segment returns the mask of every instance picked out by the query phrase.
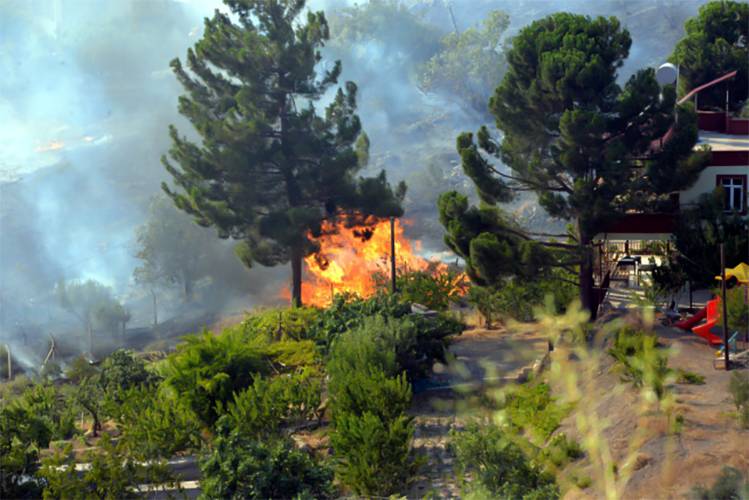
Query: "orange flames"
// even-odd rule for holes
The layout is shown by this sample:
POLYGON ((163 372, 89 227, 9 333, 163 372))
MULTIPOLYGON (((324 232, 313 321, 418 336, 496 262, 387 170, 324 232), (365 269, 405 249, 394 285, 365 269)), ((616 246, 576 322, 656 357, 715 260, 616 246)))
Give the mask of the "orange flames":
MULTIPOLYGON (((323 228, 323 236, 317 239, 321 247, 320 252, 306 257, 302 290, 302 300, 305 305, 325 306, 330 304, 335 294, 352 293, 362 297, 368 297, 375 293, 377 286, 377 278, 390 279, 390 220, 383 220, 370 227, 362 228, 347 228, 341 223, 336 227, 326 222, 323 228)), ((395 243, 396 267, 400 270, 423 271, 436 265, 414 253, 421 248, 418 239, 412 243, 405 237, 403 225, 395 221, 395 243)), ((448 269, 445 264, 439 263, 436 268, 439 271, 448 269)), ((283 298, 288 298, 290 294, 287 287, 282 293, 283 298)))

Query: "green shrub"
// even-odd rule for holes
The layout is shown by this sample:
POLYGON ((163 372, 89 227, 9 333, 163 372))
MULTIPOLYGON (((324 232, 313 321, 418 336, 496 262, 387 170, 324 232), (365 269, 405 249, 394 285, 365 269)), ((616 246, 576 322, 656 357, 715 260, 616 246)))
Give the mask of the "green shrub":
POLYGON ((219 424, 220 429, 212 447, 205 453, 200 462, 202 498, 209 499, 219 498, 228 499, 309 498, 330 498, 333 492, 332 483, 333 473, 326 465, 317 463, 305 452, 295 449, 292 443, 288 440, 273 439, 268 441, 256 441, 236 430, 230 431, 228 427, 219 424))
POLYGON ((217 419, 220 405, 226 406, 233 398, 235 393, 250 387, 256 374, 266 374, 271 369, 266 354, 268 340, 260 336, 248 338, 239 330, 226 330, 217 336, 205 331, 200 335, 188 336, 177 348, 177 352, 169 356, 164 367, 167 384, 172 387, 178 396, 206 425, 211 426, 217 419))
POLYGON ((694 487, 691 492, 691 497, 695 500, 744 500, 749 498, 749 482, 740 471, 732 467, 724 466, 720 475, 716 480, 712 487, 708 488, 701 486, 694 487))
POLYGON ((138 497, 138 486, 145 484, 159 484, 174 485, 174 480, 165 462, 152 461, 145 463, 133 459, 122 446, 111 442, 108 435, 104 434, 99 442, 96 450, 89 450, 83 460, 91 466, 81 473, 74 468, 76 461, 69 443, 64 450, 59 450, 53 455, 42 460, 42 465, 38 474, 44 481, 43 499, 88 499, 92 498, 113 499, 138 497))
POLYGON ((76 384, 87 378, 92 377, 98 374, 99 370, 94 366, 82 355, 81 355, 73 359, 65 371, 65 376, 72 382, 76 384))
POLYGON ((738 371, 733 371, 729 383, 728 389, 732 397, 737 410, 737 414, 740 426, 744 428, 749 428, 749 375, 738 371))
MULTIPOLYGON (((396 286, 399 299, 407 303, 417 303, 425 306, 434 311, 447 311, 451 303, 459 299, 465 279, 463 274, 450 269, 446 270, 439 270, 436 264, 432 264, 429 269, 422 271, 414 271, 398 272, 396 279, 396 286)), ((378 287, 386 294, 390 289, 390 276, 381 275, 377 277, 378 287)))
MULTIPOLYGON (((42 441, 68 439, 76 433, 75 421, 76 415, 75 409, 72 404, 70 396, 66 394, 63 388, 48 382, 33 385, 26 388, 22 394, 10 403, 9 405, 22 407, 28 415, 33 415, 35 419, 39 419, 48 430, 48 438, 42 441)), ((42 446, 46 446, 45 442, 38 442, 42 446)))
POLYGON ((170 458, 177 452, 197 449, 200 445, 200 423, 196 416, 180 402, 175 400, 163 390, 142 386, 133 388, 124 393, 117 420, 118 428, 121 432, 120 443, 131 455, 141 460, 170 458))
POLYGON ((312 332, 316 332, 309 327, 317 321, 320 311, 314 308, 274 308, 254 311, 243 323, 229 329, 237 329, 250 336, 260 334, 276 340, 292 340, 296 341, 307 340, 316 341, 312 332))
POLYGON ((576 297, 576 288, 561 279, 570 279, 560 274, 554 274, 550 278, 533 281, 518 282, 514 280, 510 280, 495 288, 474 286, 469 291, 467 297, 468 302, 476 308, 485 320, 487 328, 491 328, 495 320, 504 317, 526 322, 534 320, 534 308, 543 305, 547 297, 551 297, 556 311, 563 312, 576 297))
POLYGON ((154 386, 160 382, 160 377, 146 369, 146 365, 143 360, 135 357, 132 351, 120 349, 112 353, 102 362, 100 371, 98 375, 98 383, 101 387, 109 403, 108 410, 114 416, 117 412, 126 392, 133 388, 145 386, 154 386))
POLYGON ((668 354, 658 348, 656 336, 650 332, 638 330, 630 326, 625 326, 617 331, 615 335, 613 345, 608 351, 610 355, 616 359, 618 368, 621 372, 622 380, 631 382, 635 387, 649 387, 660 401, 666 393, 666 383, 671 372, 668 367, 668 354))
POLYGON ((551 439, 547 445, 541 450, 541 458, 553 464, 555 467, 563 467, 568 463, 576 460, 582 457, 584 453, 578 442, 569 438, 563 433, 559 433, 551 439))
POLYGON ((412 314, 410 304, 400 300, 398 296, 382 294, 378 294, 367 299, 363 299, 349 295, 337 295, 330 307, 320 312, 317 322, 310 327, 310 335, 318 340, 318 344, 325 354, 339 336, 348 331, 359 327, 372 316, 380 316, 390 319, 408 318, 415 326, 420 339, 428 340, 428 344, 438 345, 440 353, 447 347, 450 337, 459 334, 463 328, 463 324, 451 316, 443 313, 439 314, 435 317, 425 317, 421 315, 412 314))
POLYGON ((474 479, 470 486, 478 486, 488 491, 493 498, 519 498, 526 499, 559 498, 559 491, 552 476, 530 462, 517 445, 510 440, 499 428, 490 425, 482 426, 472 423, 462 432, 452 431, 450 445, 455 453, 458 470, 461 475, 471 473, 474 479))
POLYGON ((40 485, 35 481, 28 480, 35 474, 38 467, 38 455, 39 449, 48 445, 51 433, 49 429, 39 416, 31 413, 28 409, 18 405, 1 405, 0 410, 0 498, 34 498, 40 495, 40 485))
POLYGON ((732 396, 737 409, 749 403, 749 376, 745 373, 738 371, 732 371, 728 389, 732 396))
POLYGON ((551 394, 549 385, 542 383, 530 383, 517 386, 506 394, 503 408, 510 424, 519 431, 529 431, 537 443, 543 443, 559 426, 563 418, 568 413, 569 408, 557 404, 551 394))
POLYGON ((413 430, 411 418, 404 415, 411 402, 412 392, 406 376, 398 362, 397 351, 408 352, 413 345, 413 331, 396 319, 379 317, 366 320, 361 326, 343 334, 333 343, 327 366, 329 377, 328 387, 333 424, 331 440, 337 458, 339 478, 358 494, 381 495, 393 493, 403 484, 411 469, 412 459, 410 446, 413 430))
POLYGON ((400 491, 413 470, 413 463, 410 443, 413 436, 413 427, 412 418, 402 414, 390 420, 384 420, 377 415, 367 411, 361 415, 349 414, 336 415, 335 430, 331 435, 331 441, 337 461, 337 468, 340 480, 357 494, 371 496, 386 496, 400 491))
POLYGON ((705 377, 699 374, 689 371, 681 369, 678 369, 676 373, 677 375, 676 382, 680 384, 699 385, 705 385, 705 377))

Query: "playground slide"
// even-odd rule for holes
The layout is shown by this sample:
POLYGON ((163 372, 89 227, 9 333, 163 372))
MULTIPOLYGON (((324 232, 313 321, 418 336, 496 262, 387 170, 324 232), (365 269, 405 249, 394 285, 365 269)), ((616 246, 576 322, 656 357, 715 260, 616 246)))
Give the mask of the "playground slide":
POLYGON ((692 328, 692 332, 708 341, 710 345, 719 345, 723 343, 722 339, 710 331, 717 323, 719 316, 718 307, 719 309, 720 299, 716 298, 707 302, 707 307, 706 322, 692 328))
POLYGON ((688 331, 692 329, 696 325, 706 317, 707 313, 707 307, 700 310, 692 316, 681 321, 674 323, 675 327, 688 331))

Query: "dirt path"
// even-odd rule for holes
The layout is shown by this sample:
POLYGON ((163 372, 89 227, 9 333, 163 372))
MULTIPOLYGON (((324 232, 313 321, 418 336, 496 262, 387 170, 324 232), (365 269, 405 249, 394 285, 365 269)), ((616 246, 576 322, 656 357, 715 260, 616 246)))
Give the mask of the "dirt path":
POLYGON ((515 381, 520 374, 538 358, 544 355, 548 347, 545 339, 533 334, 509 334, 504 330, 471 329, 464 332, 450 347, 451 361, 446 365, 435 365, 433 377, 415 387, 414 401, 411 410, 416 426, 414 442, 414 448, 423 461, 414 481, 406 494, 408 498, 460 498, 460 488, 453 469, 455 458, 448 446, 450 430, 461 430, 471 415, 471 409, 462 407, 465 402, 463 391, 475 392, 485 384, 497 385, 507 380, 515 381))

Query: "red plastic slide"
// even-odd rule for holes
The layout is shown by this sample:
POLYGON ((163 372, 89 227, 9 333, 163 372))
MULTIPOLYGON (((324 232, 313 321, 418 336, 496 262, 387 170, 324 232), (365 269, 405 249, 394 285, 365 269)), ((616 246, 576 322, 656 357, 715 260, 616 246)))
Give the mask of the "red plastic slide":
POLYGON ((706 317, 707 313, 707 307, 700 310, 692 316, 690 317, 675 323, 673 326, 684 330, 689 331, 696 325, 706 317))
POLYGON ((721 338, 710 332, 711 328, 715 326, 719 318, 719 314, 720 298, 716 298, 709 301, 708 300, 706 309, 707 311, 706 322, 692 328, 692 332, 705 339, 712 345, 721 345, 723 342, 721 338))

